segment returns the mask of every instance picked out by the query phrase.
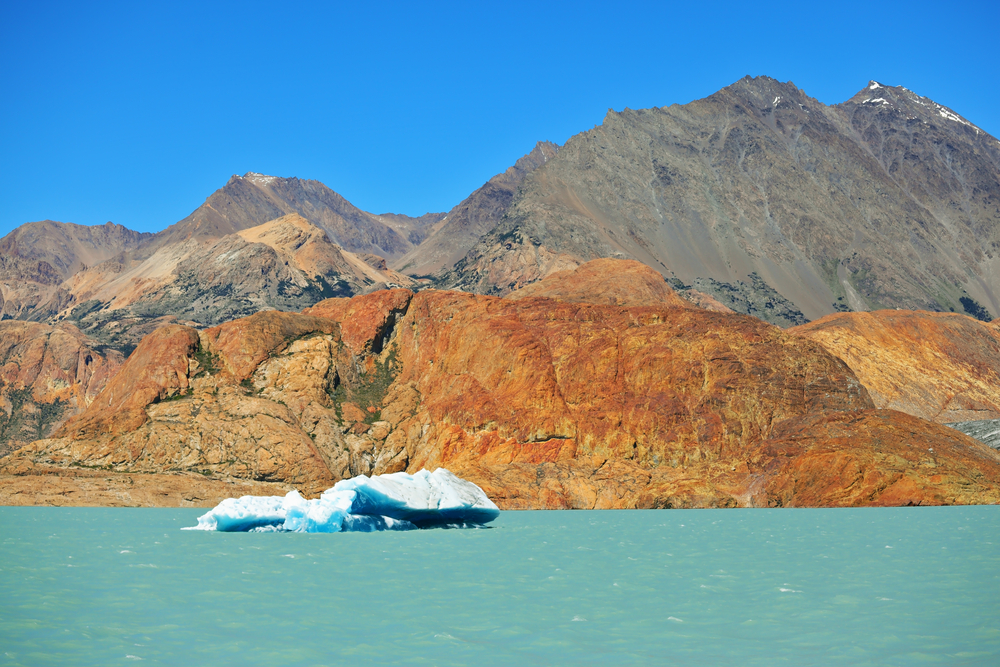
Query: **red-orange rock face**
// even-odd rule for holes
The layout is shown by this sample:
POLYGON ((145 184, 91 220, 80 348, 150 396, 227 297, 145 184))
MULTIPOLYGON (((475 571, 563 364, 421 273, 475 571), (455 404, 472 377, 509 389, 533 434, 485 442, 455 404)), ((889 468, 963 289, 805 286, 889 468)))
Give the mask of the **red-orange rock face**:
POLYGON ((761 475, 761 495, 770 506, 883 506, 1000 503, 1000 453, 950 428, 892 410, 867 410, 862 412, 814 414, 782 424, 754 456, 751 469, 761 475))
MULTIPOLYGON (((101 466, 118 473, 197 472, 210 479, 242 479, 291 484, 315 494, 342 477, 444 466, 477 483, 504 508, 576 508, 786 506, 998 502, 998 455, 960 433, 894 411, 879 411, 847 365, 807 338, 790 334, 750 317, 661 304, 636 306, 596 304, 578 302, 593 274, 583 266, 542 291, 557 296, 564 291, 573 301, 522 294, 510 299, 431 290, 418 293, 397 290, 320 303, 306 314, 260 313, 201 333, 178 327, 154 341, 160 373, 149 387, 130 376, 154 377, 143 348, 94 404, 100 407, 122 388, 132 387, 134 420, 108 419, 97 406, 53 440, 41 440, 0 461, 0 474, 29 476, 71 465, 101 466)), ((646 285, 635 299, 641 301, 657 288, 646 285)))
POLYGON ((264 311, 248 317, 235 320, 206 330, 203 335, 206 350, 222 358, 223 370, 239 381, 246 379, 266 359, 273 354, 282 350, 291 341, 316 332, 331 333, 338 330, 338 326, 328 320, 304 315, 274 311, 264 311))
POLYGON ((336 320, 341 326, 341 339, 355 355, 381 351, 391 331, 396 319, 405 313, 413 294, 407 289, 381 290, 368 295, 351 298, 340 298, 328 299, 304 310, 302 314, 336 320))
POLYGON ((624 308, 567 303, 539 298, 513 301, 449 292, 420 292, 401 324, 397 343, 403 369, 396 384, 410 385, 419 393, 429 431, 448 431, 448 424, 462 425, 462 435, 435 441, 424 435, 410 460, 419 468, 495 457, 493 450, 518 444, 531 462, 543 462, 569 447, 576 456, 628 459, 648 467, 730 459, 768 434, 774 422, 813 411, 862 409, 871 405, 868 396, 843 363, 814 346, 752 318, 681 308, 624 308))
POLYGON ((832 314, 814 322, 789 329, 789 333, 812 339, 846 362, 865 386, 878 407, 890 408, 942 423, 1000 418, 1000 328, 997 323, 987 324, 964 315, 918 311, 885 311, 832 314))
POLYGON ((76 438, 95 437, 105 433, 118 434, 134 431, 146 421, 145 408, 152 403, 188 390, 189 359, 198 347, 198 333, 193 329, 180 325, 168 325, 157 330, 145 338, 125 363, 121 371, 107 385, 98 398, 83 415, 66 425, 54 435, 58 438, 72 435, 76 438))
POLYGON ((84 410, 100 392, 124 362, 118 352, 97 352, 95 343, 71 325, 50 326, 45 324, 17 321, 0 321, 0 455, 42 437, 46 437, 68 418, 84 410))

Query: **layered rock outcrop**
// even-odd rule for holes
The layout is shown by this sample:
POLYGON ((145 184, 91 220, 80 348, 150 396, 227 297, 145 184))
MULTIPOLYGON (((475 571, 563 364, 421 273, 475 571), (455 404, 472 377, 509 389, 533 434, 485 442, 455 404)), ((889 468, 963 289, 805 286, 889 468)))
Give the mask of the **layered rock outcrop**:
POLYGON ((1000 320, 987 324, 962 314, 885 310, 875 312, 834 314, 805 325, 789 329, 788 333, 810 338, 844 361, 867 389, 877 407, 897 410, 940 423, 1000 419, 1000 320))
POLYGON ((289 484, 313 494, 348 476, 444 466, 479 484, 505 508, 791 506, 998 502, 1000 455, 961 433, 895 411, 878 409, 848 366, 815 343, 747 316, 705 311, 678 301, 664 284, 658 304, 642 267, 622 262, 616 268, 648 286, 636 296, 637 306, 613 290, 594 304, 576 301, 593 274, 587 266, 537 288, 548 295, 505 299, 455 292, 394 290, 323 302, 303 314, 266 312, 201 332, 174 326, 138 348, 120 375, 83 415, 64 426, 55 438, 37 441, 0 461, 0 474, 23 478, 75 467, 99 467, 108 475, 196 473, 213 480, 237 479, 289 484))

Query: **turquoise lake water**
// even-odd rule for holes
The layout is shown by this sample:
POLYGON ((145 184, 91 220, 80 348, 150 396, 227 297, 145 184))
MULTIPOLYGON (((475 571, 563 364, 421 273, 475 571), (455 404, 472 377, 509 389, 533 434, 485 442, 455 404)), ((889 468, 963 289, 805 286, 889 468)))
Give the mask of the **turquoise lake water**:
POLYGON ((999 665, 1000 653, 1000 508, 996 507, 898 509, 506 512, 487 529, 358 534, 235 534, 180 531, 205 510, 73 508, 0 508, 0 665, 275 665, 402 664, 425 665, 999 665))

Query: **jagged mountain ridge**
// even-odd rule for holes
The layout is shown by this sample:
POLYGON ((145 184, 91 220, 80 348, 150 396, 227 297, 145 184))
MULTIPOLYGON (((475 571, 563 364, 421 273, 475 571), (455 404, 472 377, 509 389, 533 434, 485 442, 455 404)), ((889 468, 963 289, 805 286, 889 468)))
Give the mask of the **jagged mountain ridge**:
POLYGON ((500 295, 551 273, 596 257, 627 257, 636 259, 743 312, 738 298, 727 302, 727 292, 754 293, 755 275, 774 293, 763 298, 758 315, 781 324, 799 323, 836 311, 893 307, 1000 314, 1000 143, 951 110, 902 89, 872 83, 850 101, 827 107, 790 84, 765 77, 747 77, 702 100, 662 108, 609 112, 601 125, 571 138, 555 157, 528 175, 504 220, 480 241, 443 281, 445 286, 500 295), (769 304, 779 306, 786 314, 773 318, 769 304))
MULTIPOLYGON (((365 213, 319 182, 249 173, 234 177, 185 219, 155 235, 123 243, 97 258, 123 267, 111 272, 124 275, 139 261, 174 270, 221 239, 293 212, 320 228, 344 249, 418 276, 453 268, 437 285, 501 294, 594 257, 634 257, 664 274, 680 292, 783 325, 799 324, 831 311, 897 307, 963 311, 987 319, 998 309, 996 299, 1000 164, 996 140, 948 108, 906 90, 873 82, 848 102, 828 108, 787 83, 748 77, 705 99, 660 109, 610 112, 601 126, 572 138, 563 151, 543 141, 507 171, 496 176, 445 215, 433 213, 418 217, 365 213)), ((60 286, 73 262, 59 268, 11 254, 6 273, 16 279, 0 283, 0 308, 9 316, 43 320, 83 305, 76 292, 60 286)), ((70 276, 76 286, 96 276, 90 261, 86 272, 70 276)), ((264 307, 286 307, 274 298, 264 307)))
POLYGON ((110 223, 100 228, 47 221, 23 226, 0 241, 0 311, 4 317, 56 322, 70 319, 104 342, 129 353, 153 323, 176 322, 178 318, 209 325, 269 308, 297 310, 330 296, 354 294, 386 285, 411 285, 413 280, 389 267, 389 262, 433 237, 433 247, 451 252, 446 268, 498 221, 523 175, 552 155, 558 147, 543 141, 507 171, 496 176, 456 208, 449 222, 441 212, 415 217, 390 213, 376 215, 360 210, 318 181, 268 176, 252 172, 232 178, 186 218, 156 234, 139 234, 110 223), (271 244, 254 232, 282 218, 286 222, 284 248, 271 244), (300 265, 302 243, 312 249, 311 268, 300 265))

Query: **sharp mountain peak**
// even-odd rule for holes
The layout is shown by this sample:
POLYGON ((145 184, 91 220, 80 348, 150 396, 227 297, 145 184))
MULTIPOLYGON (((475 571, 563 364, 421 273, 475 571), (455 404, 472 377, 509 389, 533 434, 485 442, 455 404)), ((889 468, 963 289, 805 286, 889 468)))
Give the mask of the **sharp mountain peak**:
POLYGON ((919 119, 929 123, 937 123, 948 121, 966 126, 976 134, 990 136, 986 132, 950 108, 940 104, 928 97, 922 96, 903 86, 890 86, 871 79, 866 86, 851 98, 837 106, 843 107, 864 106, 887 109, 904 113, 909 120, 919 119))

